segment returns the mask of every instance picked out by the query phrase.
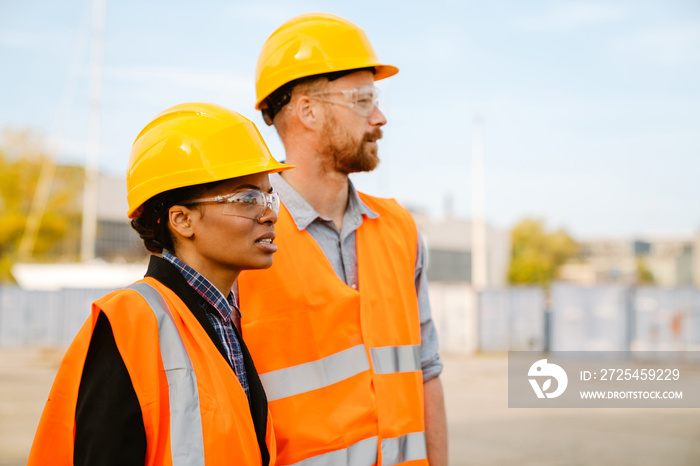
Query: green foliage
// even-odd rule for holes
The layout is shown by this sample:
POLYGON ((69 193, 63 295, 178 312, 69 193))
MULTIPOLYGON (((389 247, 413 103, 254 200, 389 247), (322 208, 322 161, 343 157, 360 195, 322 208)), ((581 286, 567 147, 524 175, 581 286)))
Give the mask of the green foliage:
MULTIPOLYGON (((23 235, 43 164, 52 163, 43 147, 41 138, 29 132, 5 131, 0 142, 0 226, 0 282, 12 281, 10 270, 12 266, 18 259, 18 249, 23 235)), ((83 169, 79 167, 56 167, 45 212, 41 220, 31 258, 44 260, 60 256, 74 258, 78 250, 61 240, 75 237, 80 228, 80 199, 83 183, 83 169)))
POLYGON ((636 260, 636 269, 635 271, 636 279, 637 284, 650 285, 655 283, 655 279, 645 259, 639 256, 636 260))
POLYGON ((578 252, 578 244, 562 229, 552 232, 546 231, 544 221, 529 218, 523 220, 516 225, 511 232, 512 242, 512 253, 509 271, 509 281, 514 284, 537 284, 544 287, 548 287, 556 277, 559 267, 569 259, 576 256, 578 252))

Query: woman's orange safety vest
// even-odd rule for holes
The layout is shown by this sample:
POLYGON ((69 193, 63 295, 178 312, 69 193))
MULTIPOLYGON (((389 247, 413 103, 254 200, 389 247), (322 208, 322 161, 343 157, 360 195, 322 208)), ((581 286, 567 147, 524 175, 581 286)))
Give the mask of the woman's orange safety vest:
MULTIPOLYGON (((62 362, 41 418, 27 465, 73 465, 76 405, 82 372, 94 327, 101 311, 109 320, 117 346, 128 371, 141 408, 147 441, 145 465, 193 466, 198 465, 260 465, 262 461, 247 397, 235 374, 192 313, 175 293, 155 279, 148 277, 124 290, 114 292, 93 303, 92 314, 75 338, 62 362)), ((266 442, 274 465, 274 441, 270 416, 268 416, 266 442)))
POLYGON ((424 426, 423 384, 420 360, 420 323, 415 284, 417 230, 411 215, 394 201, 361 195, 362 200, 380 216, 375 219, 365 218, 356 233, 359 289, 353 289, 341 280, 317 243, 307 231, 299 231, 287 209, 282 207, 276 227, 278 249, 271 269, 243 271, 239 278, 239 297, 243 310, 242 331, 263 383, 275 423, 278 465, 355 465, 359 466, 408 464, 427 465, 424 426))

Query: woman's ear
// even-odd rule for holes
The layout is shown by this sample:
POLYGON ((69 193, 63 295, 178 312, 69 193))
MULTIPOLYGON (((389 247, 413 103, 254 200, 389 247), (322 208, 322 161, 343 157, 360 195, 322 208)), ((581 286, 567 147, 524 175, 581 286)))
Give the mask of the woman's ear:
POLYGON ((198 211, 190 209, 184 206, 176 205, 169 208, 168 217, 169 227, 173 233, 174 233, 178 236, 185 238, 190 238, 194 235, 193 222, 196 221, 196 215, 198 211))

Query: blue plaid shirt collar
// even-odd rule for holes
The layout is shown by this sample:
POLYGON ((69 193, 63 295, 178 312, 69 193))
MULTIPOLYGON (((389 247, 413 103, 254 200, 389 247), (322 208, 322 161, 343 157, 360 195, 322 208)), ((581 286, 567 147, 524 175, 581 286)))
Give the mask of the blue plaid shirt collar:
POLYGON ((233 308, 240 313, 234 301, 234 295, 230 292, 228 297, 224 297, 223 293, 208 281, 205 277, 170 253, 164 250, 162 257, 174 265, 179 270, 190 286, 218 312, 224 322, 231 322, 233 308))

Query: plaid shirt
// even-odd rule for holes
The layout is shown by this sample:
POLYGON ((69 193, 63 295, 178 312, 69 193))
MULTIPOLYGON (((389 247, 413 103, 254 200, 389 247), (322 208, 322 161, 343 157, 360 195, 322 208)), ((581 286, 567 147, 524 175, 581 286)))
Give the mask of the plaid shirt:
POLYGON ((233 293, 229 293, 227 298, 202 275, 170 253, 163 251, 163 258, 170 262, 178 269, 189 284, 203 299, 201 305, 220 339, 228 357, 229 363, 232 367, 249 399, 249 387, 246 374, 241 347, 233 328, 232 315, 233 310, 239 311, 233 299, 233 293))

